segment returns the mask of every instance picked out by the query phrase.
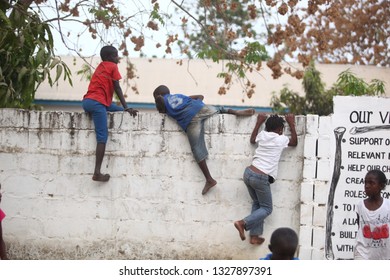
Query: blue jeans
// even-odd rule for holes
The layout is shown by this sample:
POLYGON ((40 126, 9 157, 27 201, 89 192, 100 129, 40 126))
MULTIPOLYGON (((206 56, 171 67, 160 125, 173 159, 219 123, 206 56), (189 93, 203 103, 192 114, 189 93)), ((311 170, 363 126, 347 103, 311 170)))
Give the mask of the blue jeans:
POLYGON ((218 108, 210 105, 205 105, 193 118, 187 128, 186 132, 191 148, 192 152, 197 163, 207 158, 208 154, 207 148, 205 143, 204 134, 204 124, 205 120, 214 115, 218 113, 220 114, 228 112, 222 107, 218 108))
POLYGON ((96 137, 97 143, 107 143, 108 135, 107 115, 107 111, 112 112, 118 111, 122 111, 125 109, 113 103, 108 107, 94 100, 90 99, 83 99, 82 104, 84 111, 91 114, 94 122, 96 137))
POLYGON ((256 173, 248 167, 245 170, 243 178, 248 190, 249 194, 252 199, 252 209, 250 215, 243 219, 245 223, 245 229, 250 231, 250 236, 257 236, 263 234, 263 230, 264 222, 265 218, 271 214, 273 209, 271 189, 270 188, 270 184, 268 180, 268 175, 256 173))

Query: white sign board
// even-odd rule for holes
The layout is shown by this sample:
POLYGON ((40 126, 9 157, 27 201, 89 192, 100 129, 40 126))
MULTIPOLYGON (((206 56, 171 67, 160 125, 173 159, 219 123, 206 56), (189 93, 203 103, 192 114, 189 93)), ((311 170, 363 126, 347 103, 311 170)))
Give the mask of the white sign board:
MULTIPOLYGON (((334 100, 334 113, 332 117, 332 128, 335 136, 331 138, 333 173, 330 182, 327 210, 327 216, 325 250, 325 259, 352 259, 356 233, 358 228, 355 207, 358 201, 362 200, 366 197, 364 191, 364 179, 367 172, 373 169, 379 169, 385 173, 387 178, 390 178, 390 98, 370 97, 336 96, 334 100)), ((386 198, 390 198, 389 188, 386 188, 382 195, 386 198)))

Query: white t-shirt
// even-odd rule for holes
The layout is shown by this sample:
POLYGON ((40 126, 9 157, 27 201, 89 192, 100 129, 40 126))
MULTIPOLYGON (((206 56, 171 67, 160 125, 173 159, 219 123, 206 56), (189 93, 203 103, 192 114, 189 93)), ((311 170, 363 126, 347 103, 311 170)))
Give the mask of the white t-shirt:
POLYGON ((258 146, 253 157, 252 165, 266 174, 271 176, 276 179, 278 168, 279 160, 282 152, 284 148, 288 147, 289 139, 286 135, 280 135, 274 132, 270 132, 262 130, 257 136, 255 140, 258 146))
POLYGON ((357 233, 355 249, 355 259, 378 260, 390 260, 390 241, 389 237, 390 217, 390 200, 384 198, 382 205, 375 211, 368 210, 365 206, 363 201, 360 201, 357 205, 357 213, 359 217, 359 228, 357 233))

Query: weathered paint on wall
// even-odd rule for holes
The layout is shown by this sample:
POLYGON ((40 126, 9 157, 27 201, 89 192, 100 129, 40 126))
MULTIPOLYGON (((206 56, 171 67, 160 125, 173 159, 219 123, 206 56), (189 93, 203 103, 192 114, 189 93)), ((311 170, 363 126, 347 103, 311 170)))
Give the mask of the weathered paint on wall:
POLYGON ((265 223, 265 244, 256 248, 247 241, 241 241, 232 221, 245 217, 250 212, 251 202, 242 178, 244 168, 249 165, 255 148, 249 141, 251 131, 256 121, 256 117, 243 118, 230 115, 217 115, 206 122, 206 141, 209 148, 209 169, 219 184, 205 196, 200 195, 204 182, 202 174, 193 159, 186 136, 174 121, 159 113, 142 113, 135 118, 119 113, 109 113, 109 140, 102 170, 112 175, 108 184, 91 181, 94 162, 95 136, 91 119, 85 113, 69 112, 27 111, 14 109, 0 109, 0 181, 2 185, 3 199, 1 206, 8 216, 3 222, 3 230, 11 258, 22 259, 256 259, 268 253, 269 236, 276 227, 289 226, 299 232, 300 242, 299 255, 300 259, 323 259, 325 234, 324 230, 329 170, 329 153, 330 117, 297 116, 296 120, 299 143, 297 147, 286 149, 282 155, 278 180, 272 186, 274 211, 265 223))

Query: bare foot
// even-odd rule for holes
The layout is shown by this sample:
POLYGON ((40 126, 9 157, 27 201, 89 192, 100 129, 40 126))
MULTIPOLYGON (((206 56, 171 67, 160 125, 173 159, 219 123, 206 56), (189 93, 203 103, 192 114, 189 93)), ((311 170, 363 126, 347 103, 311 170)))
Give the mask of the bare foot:
POLYGON ((239 232, 240 237, 243 242, 246 239, 245 234, 245 224, 243 220, 240 220, 235 222, 234 221, 234 225, 239 232))
POLYGON ((254 245, 261 245, 265 240, 264 238, 257 236, 251 236, 250 239, 250 243, 254 245))
POLYGON ((202 191, 202 195, 204 195, 213 187, 217 184, 217 181, 214 180, 210 182, 206 181, 206 183, 202 191))
POLYGON ((105 182, 109 181, 110 177, 110 175, 108 174, 94 174, 92 178, 92 180, 96 181, 105 182))
POLYGON ((243 110, 233 110, 231 111, 234 115, 239 116, 251 116, 255 114, 255 110, 253 109, 245 109, 243 110))

